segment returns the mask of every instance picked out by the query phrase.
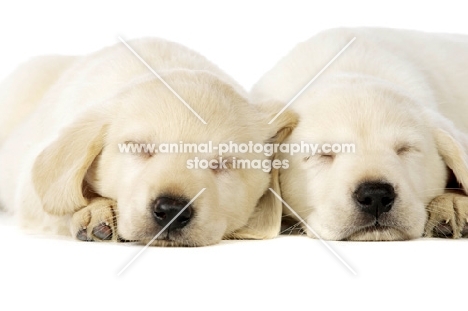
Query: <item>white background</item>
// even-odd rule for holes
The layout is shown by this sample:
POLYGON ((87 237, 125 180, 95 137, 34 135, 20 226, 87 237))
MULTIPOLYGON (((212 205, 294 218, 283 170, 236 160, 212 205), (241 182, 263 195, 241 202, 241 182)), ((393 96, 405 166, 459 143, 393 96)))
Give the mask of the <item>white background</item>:
MULTIPOLYGON (((196 249, 182 248, 150 248, 119 278, 117 273, 141 248, 127 245, 84 243, 63 239, 24 236, 9 224, 0 224, 0 309, 7 310, 30 308, 57 310, 80 309, 101 310, 163 310, 167 309, 220 310, 327 310, 352 309, 375 310, 466 309, 466 289, 468 245, 467 241, 434 240, 382 243, 331 243, 332 247, 357 271, 357 277, 350 273, 319 241, 298 237, 283 237, 269 241, 228 241, 216 246, 196 249)), ((463 1, 388 1, 285 1, 281 2, 221 1, 81 1, 74 2, 42 1, 29 2, 17 1, 0 5, 0 78, 4 77, 21 62, 39 54, 83 54, 118 42, 117 35, 127 39, 144 36, 155 36, 179 42, 203 54, 235 78, 247 89, 283 55, 297 43, 324 29, 341 26, 371 26, 405 28, 436 32, 451 32, 468 34, 468 21, 465 7, 458 4, 463 1)))

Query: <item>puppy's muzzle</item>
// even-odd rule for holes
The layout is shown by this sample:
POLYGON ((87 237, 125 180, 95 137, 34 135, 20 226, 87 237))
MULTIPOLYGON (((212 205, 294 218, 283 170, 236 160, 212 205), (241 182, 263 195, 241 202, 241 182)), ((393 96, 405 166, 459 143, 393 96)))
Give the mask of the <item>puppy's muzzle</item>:
POLYGON ((168 231, 172 231, 183 228, 189 223, 192 218, 193 214, 193 209, 191 205, 187 206, 189 202, 184 199, 169 197, 159 197, 155 199, 152 205, 152 210, 154 219, 156 220, 157 224, 164 228, 166 226, 170 223, 169 227, 167 229, 168 231))
POLYGON ((396 194, 393 186, 387 183, 377 182, 362 182, 357 188, 353 195, 353 198, 357 206, 362 212, 373 215, 377 220, 381 214, 389 212, 391 209, 395 200, 396 194))

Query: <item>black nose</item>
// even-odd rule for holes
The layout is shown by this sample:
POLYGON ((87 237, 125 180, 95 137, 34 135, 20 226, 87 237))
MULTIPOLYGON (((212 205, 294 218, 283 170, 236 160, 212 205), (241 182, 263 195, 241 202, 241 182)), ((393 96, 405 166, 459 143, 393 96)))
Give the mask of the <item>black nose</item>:
POLYGON ((387 183, 375 182, 364 182, 359 185, 357 189, 354 193, 354 199, 358 207, 364 212, 373 215, 377 218, 383 213, 390 211, 393 205, 396 195, 393 186, 387 183))
POLYGON ((156 221, 160 226, 165 227, 170 223, 167 229, 172 230, 183 228, 185 226, 189 223, 191 219, 193 214, 193 210, 191 206, 187 206, 189 202, 183 199, 168 197, 158 197, 154 202, 152 207, 153 211, 153 215, 156 221))

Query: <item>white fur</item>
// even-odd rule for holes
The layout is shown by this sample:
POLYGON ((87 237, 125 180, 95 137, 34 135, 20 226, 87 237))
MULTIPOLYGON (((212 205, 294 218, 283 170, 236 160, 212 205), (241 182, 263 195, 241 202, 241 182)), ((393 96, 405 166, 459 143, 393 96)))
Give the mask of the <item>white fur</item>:
MULTIPOLYGON (((280 171, 280 183, 283 198, 323 239, 338 240, 394 240, 416 238, 422 236, 427 216, 425 207, 434 197, 443 193, 450 168, 464 188, 468 187, 467 155, 468 141, 464 132, 468 131, 468 60, 468 37, 459 35, 431 34, 411 31, 384 29, 334 29, 321 33, 298 45, 271 70, 264 75, 254 87, 251 96, 256 100, 274 99, 286 103, 324 67, 326 63, 355 36, 355 42, 289 107, 299 114, 300 121, 293 133, 285 142, 342 143, 355 143, 356 154, 337 154, 332 157, 300 155, 293 156, 281 155, 290 161, 290 169, 280 171), (398 194, 393 208, 380 219, 384 228, 378 230, 363 216, 352 199, 353 192, 362 181, 375 181, 391 183, 398 194)), ((285 208, 284 214, 291 214, 285 208)), ((309 235, 314 235, 306 228, 309 235)))
MULTIPOLYGON (((86 56, 76 57, 49 56, 36 58, 24 64, 0 86, 0 145, 0 202, 6 210, 15 214, 26 229, 61 234, 76 234, 76 230, 91 223, 113 222, 112 213, 92 210, 98 208, 111 208, 115 200, 118 233, 123 239, 147 242, 161 229, 156 225, 149 206, 157 196, 167 194, 191 199, 203 188, 207 188, 193 204, 196 216, 180 233, 154 242, 163 245, 211 245, 224 237, 247 238, 266 238, 276 236, 280 217, 264 215, 259 201, 269 185, 271 175, 261 170, 231 170, 216 172, 209 170, 188 170, 186 161, 196 156, 212 158, 216 155, 196 154, 158 154, 151 157, 119 153, 118 144, 128 142, 154 143, 238 142, 263 142, 274 136, 285 124, 258 127, 269 115, 248 104, 245 92, 228 76, 202 56, 180 45, 157 39, 144 39, 130 42, 135 51, 171 85, 175 90, 208 124, 204 124, 197 118, 121 43, 86 56), (110 199, 97 201, 88 192, 110 199), (89 217, 108 217, 89 222, 89 217)), ((243 158, 267 158, 260 154, 246 154, 243 158)))

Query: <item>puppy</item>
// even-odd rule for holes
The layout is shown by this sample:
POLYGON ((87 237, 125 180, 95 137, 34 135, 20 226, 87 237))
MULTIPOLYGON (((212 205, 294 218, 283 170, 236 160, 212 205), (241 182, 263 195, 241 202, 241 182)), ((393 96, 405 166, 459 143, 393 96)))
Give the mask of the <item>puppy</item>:
MULTIPOLYGON (((251 97, 258 101, 273 100, 288 102, 355 36, 355 41, 289 107, 300 115, 299 124, 285 143, 309 142, 325 147, 314 153, 304 152, 293 155, 281 153, 280 157, 289 160, 290 167, 280 171, 280 185, 283 199, 309 225, 304 227, 308 235, 330 240, 404 240, 422 237, 427 219, 426 206, 435 198, 444 194, 450 175, 456 178, 456 186, 466 193, 468 186, 468 138, 468 90, 465 85, 468 78, 468 37, 460 35, 430 34, 412 31, 384 29, 334 29, 321 33, 298 45, 273 68, 262 77, 252 90, 251 97), (345 143, 356 148, 351 152, 341 152, 345 143)), ((435 224, 448 217, 437 217, 438 213, 454 214, 452 200, 437 200, 431 206, 435 224)), ((466 213, 462 215, 463 220, 458 226, 465 226, 466 213)), ((285 208, 283 213, 291 215, 290 209, 285 208)), ((459 237, 460 227, 454 236, 459 237)))
POLYGON ((24 64, 0 86, 1 143, 0 156, 0 200, 4 209, 16 215, 22 226, 30 231, 70 235, 82 240, 126 240, 147 243, 153 240, 153 245, 174 246, 200 246, 218 243, 222 238, 257 239, 274 237, 279 232, 282 205, 272 197, 268 187, 278 188, 271 175, 276 176, 275 170, 237 169, 229 165, 234 157, 261 161, 270 159, 265 154, 231 152, 223 155, 229 164, 205 169, 187 165, 195 158, 209 160, 218 158, 216 151, 183 153, 139 152, 124 152, 119 148, 130 144, 199 143, 262 143, 274 141, 287 135, 297 122, 295 114, 288 113, 272 126, 265 121, 272 116, 257 106, 250 105, 242 88, 228 76, 202 56, 180 45, 156 39, 130 41, 130 46, 158 73, 167 86, 155 75, 122 43, 86 56, 76 57, 48 56, 36 58, 24 64))

